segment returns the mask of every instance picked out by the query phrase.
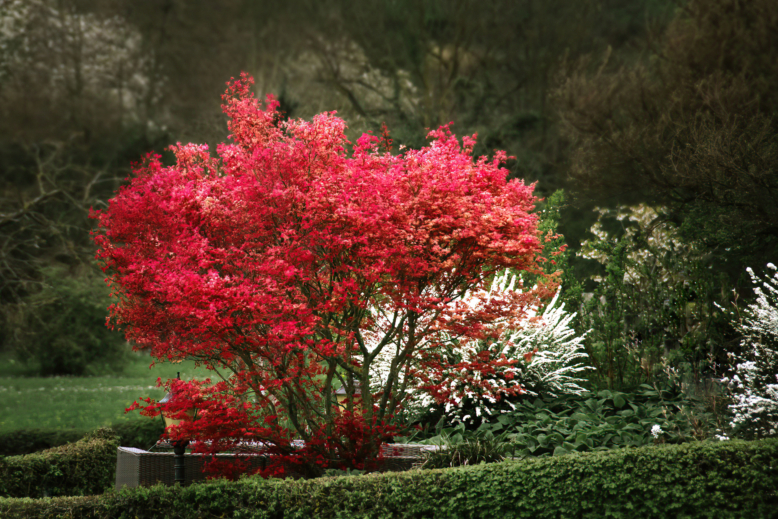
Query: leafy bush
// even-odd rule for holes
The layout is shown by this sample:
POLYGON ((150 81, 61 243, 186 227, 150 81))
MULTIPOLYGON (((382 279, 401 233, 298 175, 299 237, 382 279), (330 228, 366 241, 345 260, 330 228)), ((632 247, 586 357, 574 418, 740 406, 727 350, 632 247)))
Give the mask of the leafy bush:
POLYGON ((578 326, 589 331, 585 342, 586 350, 595 369, 592 377, 597 386, 622 389, 653 382, 663 368, 663 361, 690 364, 697 376, 708 367, 711 353, 721 353, 722 335, 729 324, 714 307, 717 295, 721 293, 723 280, 714 278, 696 247, 682 241, 678 230, 667 218, 662 208, 657 209, 642 205, 600 211, 600 217, 590 231, 595 237, 583 242, 579 256, 599 263, 600 273, 590 278, 596 287, 582 306, 578 326))
POLYGON ((22 429, 0 434, 0 456, 17 456, 36 452, 67 444, 76 442, 86 435, 87 431, 75 429, 22 429))
POLYGON ((778 268, 772 264, 767 264, 768 268, 775 272, 772 276, 761 280, 748 268, 757 298, 755 302, 747 307, 744 320, 737 326, 744 336, 741 346, 744 353, 742 356, 733 355, 736 364, 733 376, 727 380, 732 393, 733 401, 730 408, 734 415, 732 423, 735 433, 749 437, 762 437, 778 435, 778 268))
POLYGON ((75 278, 60 270, 50 269, 45 271, 46 278, 43 290, 27 298, 12 320, 14 329, 10 343, 10 349, 14 356, 29 366, 37 369, 37 374, 42 376, 63 375, 81 376, 120 369, 129 349, 120 333, 110 330, 106 327, 107 307, 111 303, 105 283, 91 272, 75 278))
POLYGON ((121 422, 112 425, 111 428, 117 434, 119 438, 120 445, 126 447, 133 447, 147 450, 157 442, 164 432, 164 421, 160 419, 152 420, 144 419, 121 422))
MULTIPOLYGON (((16 456, 32 453, 78 441, 88 435, 89 431, 74 429, 22 429, 0 434, 0 456, 16 456)), ((148 449, 160 438, 164 431, 164 424, 162 420, 155 420, 139 419, 112 424, 111 428, 118 437, 119 445, 144 449, 148 449)))
POLYGON ((516 413, 499 417, 499 423, 491 427, 495 432, 504 431, 509 432, 508 437, 515 445, 515 456, 531 456, 560 455, 575 452, 607 450, 628 447, 639 447, 656 443, 678 443, 712 436, 713 427, 709 416, 699 410, 699 406, 680 395, 672 396, 649 386, 642 386, 643 391, 635 395, 613 392, 606 390, 599 392, 596 397, 570 399, 552 402, 538 400, 521 404, 516 413))
POLYGON ((138 488, 94 497, 43 499, 0 499, 0 514, 4 519, 51 518, 139 518, 175 517, 180 518, 226 517, 265 519, 325 517, 338 518, 505 518, 614 517, 647 519, 672 517, 773 519, 778 505, 778 440, 770 439, 756 442, 739 441, 658 446, 539 459, 531 459, 457 468, 309 480, 270 480, 246 478, 234 483, 222 480, 188 486, 138 488))
POLYGON ((0 496, 9 497, 34 497, 101 494, 113 485, 115 476, 116 453, 119 441, 111 429, 102 428, 88 434, 78 442, 57 447, 35 454, 0 458, 0 496))

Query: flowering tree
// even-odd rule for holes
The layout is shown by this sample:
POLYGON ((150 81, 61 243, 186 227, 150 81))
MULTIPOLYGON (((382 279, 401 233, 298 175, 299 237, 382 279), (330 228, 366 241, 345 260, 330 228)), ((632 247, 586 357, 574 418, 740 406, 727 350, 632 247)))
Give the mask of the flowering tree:
MULTIPOLYGON (((177 164, 167 168, 153 154, 136 167, 131 183, 119 190, 106 211, 96 213, 98 254, 118 302, 109 308, 113 324, 124 327, 127 338, 160 360, 193 359, 218 374, 217 382, 172 383, 179 396, 176 411, 196 404, 199 418, 168 430, 170 437, 209 440, 196 445, 202 452, 237 448, 239 441, 257 440, 287 461, 299 461, 301 470, 313 474, 328 466, 361 468, 376 455, 381 441, 393 433, 392 418, 404 403, 408 381, 417 373, 440 368, 451 361, 437 354, 441 341, 487 339, 516 323, 549 287, 508 293, 474 309, 461 301, 468 290, 480 290, 495 272, 507 268, 536 272, 541 249, 531 185, 506 180, 505 154, 499 151, 493 160, 472 157, 473 139, 464 137, 462 146, 446 127, 430 132, 430 146, 392 156, 388 137, 361 136, 349 153, 344 122, 332 113, 317 115, 312 122, 279 120, 276 101, 269 96, 264 109, 249 91, 253 80, 245 76, 231 83, 224 97, 233 143, 218 145, 216 158, 203 145, 173 145, 177 164), (371 388, 371 364, 389 346, 396 351, 382 386, 371 388), (340 405, 333 392, 344 388, 346 400, 340 405), (304 440, 304 448, 295 447, 294 440, 304 440)), ((476 358, 458 364, 457 373, 489 373, 507 359, 476 358)), ((144 412, 156 414, 160 405, 150 401, 144 412)), ((437 390, 434 397, 445 402, 450 395, 437 390)), ((484 392, 496 391, 485 378, 484 392)))
POLYGON ((755 286, 756 301, 747 307, 744 320, 737 326, 744 336, 741 346, 744 353, 742 357, 735 357, 735 371, 731 378, 725 378, 734 399, 729 407, 733 414, 732 426, 736 432, 748 437, 759 437, 774 436, 778 434, 778 268, 771 263, 766 266, 773 271, 773 275, 761 280, 751 269, 747 269, 755 286))

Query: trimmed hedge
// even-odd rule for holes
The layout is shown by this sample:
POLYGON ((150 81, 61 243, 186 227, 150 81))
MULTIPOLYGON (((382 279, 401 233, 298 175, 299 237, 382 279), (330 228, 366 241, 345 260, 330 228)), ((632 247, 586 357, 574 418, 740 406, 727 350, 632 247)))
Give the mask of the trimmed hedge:
POLYGON ((55 518, 83 519, 240 517, 245 519, 296 518, 561 518, 565 517, 586 518, 616 517, 627 518, 731 518, 768 519, 778 517, 778 439, 751 442, 694 443, 576 454, 449 469, 292 481, 246 478, 236 482, 219 481, 185 487, 162 487, 140 488, 86 498, 24 499, 0 499, 0 515, 6 519, 55 518))
POLYGON ((9 457, 0 457, 0 497, 33 497, 100 494, 112 487, 115 481, 115 473, 118 439, 111 429, 102 428, 89 433, 79 441, 33 454, 9 457))
MULTIPOLYGON (((90 431, 74 429, 22 429, 0 434, 0 456, 14 456, 32 453, 75 442, 87 435, 90 431)), ((113 424, 110 428, 119 436, 120 446, 140 448, 146 450, 160 438, 164 431, 164 424, 162 420, 136 419, 113 424)))
POLYGON ((87 433, 87 431, 75 429, 21 429, 0 434, 0 456, 16 456, 28 454, 48 449, 69 443, 73 443, 84 437, 87 433))

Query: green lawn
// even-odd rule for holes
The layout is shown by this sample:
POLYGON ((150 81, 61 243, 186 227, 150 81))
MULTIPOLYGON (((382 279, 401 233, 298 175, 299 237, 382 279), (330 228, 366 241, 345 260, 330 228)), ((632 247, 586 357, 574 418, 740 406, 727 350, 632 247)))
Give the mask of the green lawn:
POLYGON ((196 369, 191 361, 177 364, 163 363, 150 368, 151 358, 146 355, 133 353, 121 374, 95 377, 31 377, 9 376, 12 369, 7 359, 0 359, 4 369, 0 373, 0 433, 25 428, 66 428, 89 429, 122 421, 140 418, 138 411, 127 414, 123 411, 136 399, 145 397, 162 398, 163 390, 155 387, 157 378, 174 378, 180 370, 182 379, 205 378, 210 374, 203 368, 196 369))

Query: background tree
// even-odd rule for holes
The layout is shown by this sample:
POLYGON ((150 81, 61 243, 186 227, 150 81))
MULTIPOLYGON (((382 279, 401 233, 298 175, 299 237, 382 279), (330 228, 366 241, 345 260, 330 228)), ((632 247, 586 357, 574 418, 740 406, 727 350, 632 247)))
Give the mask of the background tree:
POLYGON ((778 98, 773 87, 778 73, 778 5, 768 0, 741 2, 733 0, 692 0, 680 8, 672 24, 655 39, 652 55, 636 63, 623 62, 608 53, 595 73, 583 65, 569 74, 553 100, 560 106, 567 133, 575 142, 571 171, 580 188, 601 200, 613 199, 668 204, 686 239, 698 242, 725 262, 723 266, 740 277, 746 264, 763 263, 775 254, 778 234, 776 155, 778 148, 775 117, 778 98))
POLYGON ((375 1, 358 3, 344 0, 324 4, 309 37, 318 62, 317 75, 322 85, 341 94, 332 100, 353 121, 375 131, 383 120, 392 125, 399 143, 420 146, 428 128, 455 121, 460 131, 481 135, 479 153, 503 148, 519 160, 509 164, 513 174, 529 181, 539 180, 541 192, 545 195, 564 185, 566 143, 559 137, 554 107, 546 102, 557 68, 565 56, 575 57, 613 45, 629 55, 631 44, 643 34, 646 19, 662 18, 670 2, 635 2, 619 0, 551 3, 532 0, 479 3, 471 0, 375 1), (327 31, 335 27, 340 37, 336 39, 327 31))
MULTIPOLYGON (((78 9, 76 3, 4 0, 0 5, 0 194, 0 349, 10 350, 36 365, 52 359, 41 338, 59 336, 75 347, 71 353, 95 360, 102 357, 90 341, 83 342, 80 333, 107 338, 99 320, 85 318, 79 325, 89 328, 78 332, 63 319, 50 320, 49 303, 67 306, 68 294, 95 298, 85 306, 101 306, 105 297, 92 289, 99 275, 92 260, 93 247, 88 237, 90 226, 87 216, 90 205, 100 205, 119 183, 121 171, 116 164, 131 160, 139 151, 129 152, 138 141, 132 135, 139 122, 136 112, 149 89, 141 47, 141 34, 122 18, 78 9), (47 321, 45 334, 39 323, 47 321), (50 328, 61 324, 61 330, 50 328)), ((115 337, 100 344, 107 352, 121 347, 122 339, 115 337)), ((83 372, 83 366, 74 371, 63 365, 67 373, 83 372)), ((104 359, 121 357, 108 353, 104 359)), ((52 375, 60 368, 46 369, 52 375)))

